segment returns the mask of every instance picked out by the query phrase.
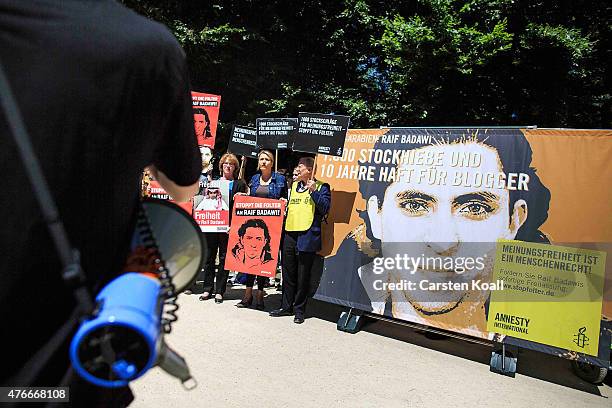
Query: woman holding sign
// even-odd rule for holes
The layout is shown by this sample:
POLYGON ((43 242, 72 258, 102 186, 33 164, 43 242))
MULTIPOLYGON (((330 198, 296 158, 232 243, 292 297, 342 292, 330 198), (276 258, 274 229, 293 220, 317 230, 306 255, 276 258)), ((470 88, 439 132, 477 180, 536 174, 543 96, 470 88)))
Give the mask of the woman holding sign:
MULTIPOLYGON (((274 155, 271 151, 265 150, 261 150, 258 154, 258 168, 260 172, 252 177, 249 184, 251 196, 274 199, 284 199, 287 195, 287 186, 285 177, 278 173, 272 171, 274 164, 274 155)), ((247 275, 246 290, 243 298, 236 306, 240 308, 245 308, 250 306, 253 301, 253 288, 256 276, 251 274, 247 275)), ((257 276, 257 283, 258 289, 255 307, 259 310, 264 310, 264 287, 265 283, 268 278, 263 276, 257 276)))
MULTIPOLYGON (((228 278, 229 271, 224 268, 228 242, 228 232, 213 232, 207 233, 208 251, 204 274, 204 294, 198 299, 207 301, 211 296, 213 279, 215 280, 214 291, 215 303, 222 303, 228 278), (219 267, 215 274, 215 262, 218 250, 219 256, 219 267)), ((238 179, 239 165, 237 157, 230 153, 226 153, 221 158, 219 162, 219 168, 221 175, 220 180, 226 180, 230 181, 229 186, 230 193, 229 197, 229 210, 233 205, 233 198, 235 194, 246 193, 248 188, 244 180, 238 179)))

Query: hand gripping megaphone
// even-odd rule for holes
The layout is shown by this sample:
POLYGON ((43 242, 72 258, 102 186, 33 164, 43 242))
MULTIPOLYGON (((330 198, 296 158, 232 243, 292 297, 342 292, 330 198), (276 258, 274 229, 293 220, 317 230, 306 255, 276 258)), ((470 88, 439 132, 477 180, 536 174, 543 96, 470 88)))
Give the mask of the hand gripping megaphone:
POLYGON ((170 324, 176 320, 176 296, 191 285, 201 268, 204 258, 203 236, 194 220, 183 210, 170 202, 147 198, 143 203, 132 242, 132 254, 128 260, 125 274, 119 276, 104 287, 96 297, 96 310, 81 324, 70 345, 70 358, 74 369, 84 379, 95 385, 109 388, 126 386, 129 382, 141 376, 155 365, 181 380, 186 389, 196 386, 184 359, 166 345, 164 334, 170 332, 170 324))

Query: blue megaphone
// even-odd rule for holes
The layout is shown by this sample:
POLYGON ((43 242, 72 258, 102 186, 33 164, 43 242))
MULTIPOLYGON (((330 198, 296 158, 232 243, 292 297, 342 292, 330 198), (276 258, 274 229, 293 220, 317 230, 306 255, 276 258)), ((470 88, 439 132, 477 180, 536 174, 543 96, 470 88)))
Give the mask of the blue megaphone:
POLYGON ((122 387, 142 375, 155 364, 160 333, 162 298, 160 294, 161 286, 159 280, 147 275, 138 273, 128 273, 118 277, 103 288, 96 298, 99 310, 93 318, 83 322, 73 339, 70 348, 70 357, 74 368, 80 376, 95 385, 105 387, 122 387))
MULTIPOLYGON (((105 286, 96 297, 97 310, 81 324, 70 345, 70 359, 77 374, 94 385, 111 388, 126 386, 131 381, 143 375, 155 364, 177 378, 184 384, 191 379, 185 360, 167 346, 164 340, 162 315, 164 304, 168 296, 168 286, 155 273, 129 272, 121 275, 105 286)), ((204 257, 201 233, 196 223, 178 206, 159 200, 147 200, 143 204, 147 227, 147 235, 138 230, 133 237, 132 249, 151 240, 153 235, 158 252, 164 255, 164 262, 169 273, 175 294, 188 288, 199 272, 204 257)))

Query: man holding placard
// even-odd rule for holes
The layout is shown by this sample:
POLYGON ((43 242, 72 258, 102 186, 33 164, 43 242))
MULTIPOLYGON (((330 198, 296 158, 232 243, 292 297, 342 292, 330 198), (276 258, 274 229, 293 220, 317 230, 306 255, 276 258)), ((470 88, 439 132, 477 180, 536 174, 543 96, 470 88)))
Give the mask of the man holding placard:
POLYGON ((314 159, 310 157, 302 157, 299 161, 297 166, 298 178, 293 184, 290 192, 285 229, 282 258, 283 266, 283 292, 281 308, 270 313, 274 317, 287 316, 295 314, 294 323, 300 324, 304 322, 305 308, 309 292, 310 275, 316 252, 321 249, 321 221, 328 212, 331 204, 331 192, 328 184, 312 179, 314 168, 314 159))

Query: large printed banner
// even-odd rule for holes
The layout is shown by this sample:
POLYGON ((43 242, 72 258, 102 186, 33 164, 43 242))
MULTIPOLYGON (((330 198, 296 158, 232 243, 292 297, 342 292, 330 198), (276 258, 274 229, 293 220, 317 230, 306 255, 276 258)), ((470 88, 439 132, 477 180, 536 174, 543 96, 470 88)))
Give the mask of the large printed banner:
POLYGON ((332 206, 328 224, 323 224, 324 271, 315 297, 324 301, 473 336, 506 341, 560 355, 573 356, 602 365, 609 355, 612 308, 612 274, 611 270, 612 214, 612 131, 606 130, 397 128, 370 130, 349 130, 342 157, 319 156, 317 177, 332 185, 332 206), (599 364, 587 356, 599 356, 599 364))
POLYGON ((199 145, 214 148, 221 100, 222 96, 198 92, 192 92, 192 101, 195 131, 199 145))
POLYGON ((227 255, 225 262, 225 269, 269 277, 273 277, 276 272, 285 208, 285 202, 281 200, 275 200, 246 196, 235 196, 231 226, 228 241, 227 255))
POLYGON ((230 193, 229 188, 230 184, 230 180, 212 180, 214 181, 200 182, 204 184, 200 190, 200 194, 196 195, 193 200, 193 217, 203 232, 227 232, 229 229, 229 199, 230 193))

